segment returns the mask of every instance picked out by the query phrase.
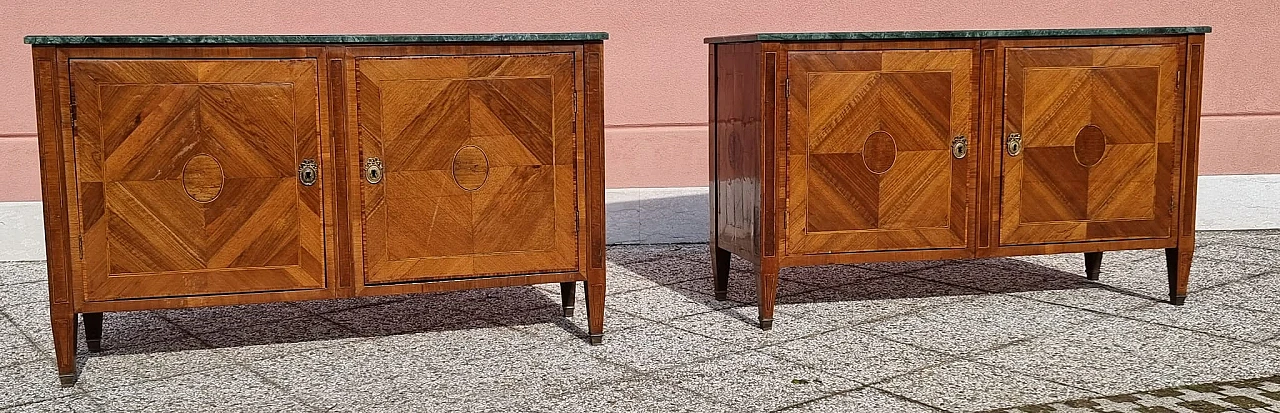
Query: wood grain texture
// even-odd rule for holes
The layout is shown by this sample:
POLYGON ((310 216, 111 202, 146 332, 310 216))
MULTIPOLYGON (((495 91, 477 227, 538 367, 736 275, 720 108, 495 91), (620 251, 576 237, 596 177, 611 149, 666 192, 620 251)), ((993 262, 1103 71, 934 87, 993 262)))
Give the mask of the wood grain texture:
POLYGON ((719 191, 719 173, 720 157, 729 155, 718 150, 718 130, 720 129, 717 125, 719 105, 719 89, 717 51, 717 44, 708 44, 708 124, 713 126, 708 128, 708 163, 709 177, 708 181, 709 207, 709 248, 710 264, 714 285, 714 294, 718 300, 724 300, 727 296, 730 252, 720 247, 719 240, 719 221, 718 210, 720 198, 719 191))
POLYGON ((1194 238, 1194 151, 1198 134, 1200 62, 1194 52, 1203 48, 1203 36, 1106 37, 899 41, 748 42, 713 44, 709 53, 712 205, 712 270, 717 298, 727 290, 727 257, 730 252, 754 263, 760 288, 757 294, 762 327, 772 315, 777 267, 892 261, 954 259, 1062 253, 1098 253, 1112 250, 1169 248, 1171 299, 1178 303, 1184 293, 1194 238), (970 143, 968 157, 955 161, 946 145, 962 131, 970 143), (1006 154, 1005 135, 1020 132, 1027 147, 1017 158, 1006 154), (750 191, 726 192, 726 184, 755 182, 761 183, 750 191), (755 221, 784 235, 776 240, 755 229, 755 221), (726 224, 736 223, 744 236, 726 237, 726 224), (752 129, 754 112, 759 114, 763 130, 752 129), (897 174, 902 178, 886 188, 886 178, 897 174), (731 145, 746 130, 747 140, 731 145), (931 150, 942 156, 920 158, 931 150))
POLYGON ((329 254, 334 260, 331 277, 335 281, 333 291, 337 296, 355 296, 355 250, 352 244, 353 225, 351 221, 352 202, 355 202, 357 211, 359 200, 349 196, 349 191, 351 168, 345 165, 350 150, 346 106, 349 98, 345 86, 348 78, 346 48, 339 46, 327 49, 328 62, 326 91, 328 110, 321 113, 323 123, 329 125, 330 138, 328 148, 332 153, 329 172, 334 177, 331 181, 337 195, 332 203, 335 220, 333 235, 336 249, 329 254))
POLYGON ((589 42, 583 45, 581 77, 584 81, 577 87, 584 91, 581 105, 584 118, 578 125, 583 132, 579 143, 584 149, 578 162, 586 176, 580 200, 582 225, 586 233, 579 236, 580 247, 590 259, 580 261, 585 269, 585 283, 588 312, 588 341, 596 346, 603 341, 606 284, 605 233, 605 201, 604 102, 604 52, 602 42, 589 42))
POLYGON ((1173 174, 1174 160, 1181 151, 1175 144, 1176 125, 1180 120, 1180 94, 1178 84, 1179 51, 1175 45, 1088 46, 1072 44, 1057 46, 1022 47, 1017 41, 1003 42, 1005 57, 1004 135, 1022 134, 1023 153, 1018 156, 1004 155, 1001 244, 1031 244, 1103 239, 1162 238, 1172 234, 1172 192, 1177 181, 1173 174))
POLYGON ((72 289, 74 274, 69 224, 71 208, 67 196, 72 192, 67 190, 68 177, 65 171, 72 170, 66 151, 68 136, 63 134, 62 116, 64 93, 66 79, 57 76, 57 50, 52 47, 32 47, 34 82, 36 89, 36 102, 44 219, 51 327, 55 348, 56 365, 61 382, 64 386, 74 382, 77 374, 76 348, 77 344, 77 320, 72 289))
POLYGON ((760 256, 763 221, 761 214, 763 175, 763 140, 760 120, 762 91, 761 67, 763 58, 759 44, 744 43, 738 44, 715 45, 715 98, 718 103, 712 124, 715 132, 713 145, 717 154, 712 189, 717 194, 714 214, 717 246, 752 261, 758 261, 760 256))
POLYGON ((817 51, 793 52, 790 56, 790 82, 787 179, 788 195, 787 250, 791 255, 868 250, 888 250, 933 248, 962 248, 968 245, 969 208, 976 177, 976 157, 953 158, 949 147, 953 137, 977 135, 978 57, 975 48, 958 49, 914 50, 817 51))
POLYGON ((364 231, 365 283, 372 284, 433 278, 577 269, 577 225, 574 215, 578 204, 575 180, 575 119, 573 54, 545 54, 470 56, 421 56, 356 58, 357 126, 363 158, 379 157, 385 165, 385 178, 377 185, 360 180, 364 231))
POLYGON ((1195 203, 1198 180, 1198 157, 1203 74, 1204 35, 1192 35, 1187 38, 1185 50, 1184 78, 1179 80, 1185 85, 1184 102, 1185 115, 1183 118, 1182 131, 1179 192, 1180 198, 1175 206, 1177 213, 1176 233, 1177 247, 1166 250, 1169 276, 1170 301, 1177 305, 1183 304, 1187 295, 1190 272, 1195 246, 1195 219, 1196 207, 1195 203))
POLYGON ((297 184, 298 159, 318 159, 321 149, 317 108, 316 61, 303 59, 266 61, 72 59, 71 74, 76 109, 74 113, 78 195, 85 252, 85 278, 89 300, 325 288, 323 185, 307 187, 297 184))
MULTIPOLYGON (((65 385, 75 383, 78 313, 85 313, 89 337, 96 340, 102 312, 244 304, 584 281, 588 283, 589 335, 597 343, 603 331, 604 255, 602 42, 553 42, 504 45, 289 46, 75 47, 33 46, 48 254, 51 320, 60 377, 65 385), (504 202, 537 204, 537 196, 555 197, 555 231, 555 260, 532 263, 504 252, 550 224, 536 220, 515 221, 499 214, 482 223, 479 241, 493 262, 448 278, 408 278, 382 285, 365 285, 365 229, 361 191, 362 127, 357 111, 357 58, 403 59, 416 56, 453 57, 473 62, 458 78, 418 80, 459 82, 475 97, 464 104, 470 150, 449 152, 438 169, 429 146, 408 142, 387 158, 422 170, 439 171, 454 190, 476 193, 479 209, 509 211, 504 202), (300 161, 313 159, 319 168, 315 185, 298 183, 300 161)), ((403 109, 427 100, 405 95, 408 104, 377 111, 410 132, 440 115, 403 109)), ((409 185, 409 198, 422 191, 409 185)))
POLYGON ((999 163, 1003 149, 1000 122, 999 118, 1003 101, 1003 83, 999 78, 999 71, 990 68, 1001 67, 1001 55, 997 53, 998 41, 993 39, 983 39, 980 44, 982 58, 981 63, 980 106, 980 131, 977 139, 974 139, 977 147, 970 153, 977 155, 978 164, 977 195, 975 208, 976 218, 972 226, 977 239, 972 251, 976 254, 998 244, 998 231, 992 230, 999 227, 999 214, 998 207, 1000 202, 999 183, 991 177, 1000 176, 999 163))

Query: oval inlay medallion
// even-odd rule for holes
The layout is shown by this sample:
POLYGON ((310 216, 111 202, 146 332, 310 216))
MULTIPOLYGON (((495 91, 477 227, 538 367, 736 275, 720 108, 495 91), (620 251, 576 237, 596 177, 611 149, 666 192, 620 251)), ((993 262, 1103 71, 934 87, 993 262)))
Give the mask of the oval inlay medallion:
POLYGON ((458 186, 467 191, 473 191, 478 189, 486 182, 489 172, 489 166, 486 155, 479 147, 472 145, 461 147, 456 153, 453 162, 453 177, 458 186))
POLYGON ((1080 130, 1076 137, 1074 147, 1074 152, 1078 163, 1086 167, 1091 167, 1099 163, 1105 154, 1107 144, 1105 135, 1101 129, 1094 125, 1087 125, 1080 130))
POLYGON ((876 174, 882 174, 888 171, 893 165, 896 160, 896 142, 892 136, 888 133, 883 131, 876 131, 867 137, 861 152, 864 163, 868 170, 876 174))
POLYGON ((187 194, 196 202, 205 203, 213 201, 219 195, 224 183, 224 173, 217 160, 210 155, 201 153, 191 158, 184 167, 182 177, 183 186, 187 194))

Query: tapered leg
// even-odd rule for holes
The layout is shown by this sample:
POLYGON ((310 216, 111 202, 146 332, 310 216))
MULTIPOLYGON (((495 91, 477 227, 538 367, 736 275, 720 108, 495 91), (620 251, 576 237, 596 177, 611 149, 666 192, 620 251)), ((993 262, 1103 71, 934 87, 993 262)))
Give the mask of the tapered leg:
POLYGON ((60 382, 63 387, 68 387, 74 385, 78 376, 76 360, 77 341, 78 319, 75 313, 68 304, 51 305, 51 323, 60 382))
POLYGON ((1103 256, 1103 252, 1086 252, 1085 256, 1086 276, 1088 280, 1098 280, 1099 278, 1100 267, 1103 256))
POLYGON ((774 321, 773 316, 778 284, 778 264, 776 258, 763 258, 760 264, 756 265, 755 269, 758 276, 758 307, 760 328, 763 330, 771 330, 774 321))
POLYGON ((1166 256, 1168 271, 1170 298, 1170 303, 1174 305, 1184 305, 1187 294, 1189 275, 1193 255, 1194 243, 1188 243, 1188 247, 1166 248, 1166 256))
POLYGON ((714 286, 715 298, 720 301, 727 300, 727 292, 730 269, 730 252, 711 245, 712 262, 711 263, 714 280, 714 286))
POLYGON ((605 269, 589 269, 587 278, 585 294, 586 292, 589 336, 589 340, 592 345, 598 345, 602 343, 603 335, 605 284, 605 269))
POLYGON ((560 282, 561 292, 563 316, 567 318, 572 318, 574 313, 575 305, 575 293, 576 291, 575 282, 560 282))
POLYGON ((96 352, 101 351, 101 343, 103 319, 103 313, 85 313, 81 314, 88 348, 91 352, 96 352))

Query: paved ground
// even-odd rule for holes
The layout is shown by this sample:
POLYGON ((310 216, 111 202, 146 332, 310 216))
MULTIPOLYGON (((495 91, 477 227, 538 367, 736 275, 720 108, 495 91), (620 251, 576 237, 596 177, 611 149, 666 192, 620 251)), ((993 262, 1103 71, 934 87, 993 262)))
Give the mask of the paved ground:
POLYGON ((1276 411, 1280 392, 1280 256, 1280 232, 1201 233, 1187 306, 1174 308, 1162 302, 1167 293, 1163 251, 1107 253, 1100 284, 1084 280, 1081 254, 1012 259, 818 267, 784 270, 775 330, 763 333, 754 326, 753 282, 744 263, 736 261, 729 303, 712 300, 705 244, 611 247, 605 346, 589 346, 584 342, 585 311, 568 320, 558 317, 558 285, 384 298, 107 314, 103 352, 89 355, 82 347, 82 377, 76 388, 59 389, 51 357, 43 262, 0 264, 0 406, 32 411, 190 410, 646 411, 982 411, 1276 411))

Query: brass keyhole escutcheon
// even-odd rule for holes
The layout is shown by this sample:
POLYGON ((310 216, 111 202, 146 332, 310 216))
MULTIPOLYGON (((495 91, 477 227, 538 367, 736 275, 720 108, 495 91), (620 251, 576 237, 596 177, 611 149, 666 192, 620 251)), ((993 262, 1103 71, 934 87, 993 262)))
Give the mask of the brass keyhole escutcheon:
POLYGON ((314 159, 304 159, 299 166, 298 173, 299 181, 305 186, 310 186, 314 185, 318 177, 318 168, 314 159))
POLYGON ((968 144, 967 138, 965 135, 961 135, 954 138, 952 142, 952 154, 954 158, 958 159, 962 159, 966 157, 968 152, 967 144, 968 144))
POLYGON ((371 184, 376 184, 380 183, 384 176, 383 169, 383 163, 378 157, 371 157, 366 159, 365 164, 365 180, 371 184))
POLYGON ((1022 151, 1022 138, 1020 133, 1011 133, 1007 139, 1007 150, 1010 156, 1018 156, 1022 151))

